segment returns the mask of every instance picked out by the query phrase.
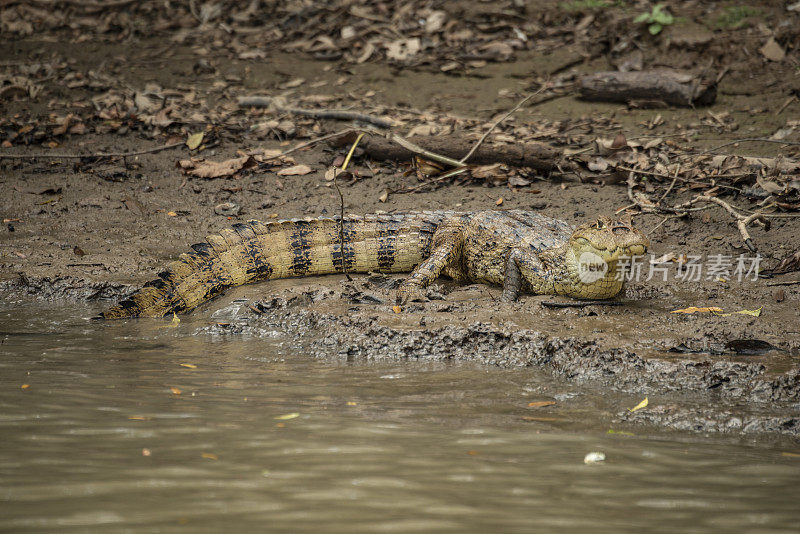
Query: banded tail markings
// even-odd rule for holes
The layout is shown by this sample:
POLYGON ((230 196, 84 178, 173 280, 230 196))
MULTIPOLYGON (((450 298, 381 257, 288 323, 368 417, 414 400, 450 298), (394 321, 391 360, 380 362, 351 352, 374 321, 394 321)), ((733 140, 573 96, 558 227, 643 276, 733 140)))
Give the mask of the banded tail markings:
POLYGON ((400 227, 400 223, 393 219, 379 219, 377 225, 377 249, 376 253, 377 257, 378 269, 382 272, 391 272, 396 260, 397 252, 398 231, 400 227))
POLYGON ((261 249, 260 244, 254 223, 259 221, 251 221, 247 223, 234 224, 232 229, 223 230, 220 235, 237 255, 244 271, 246 283, 258 280, 269 279, 272 274, 272 266, 261 249))
POLYGON ((255 220, 236 224, 231 228, 206 237, 207 242, 193 245, 191 252, 181 254, 177 260, 169 263, 157 280, 149 283, 129 300, 120 303, 103 314, 107 319, 140 316, 163 316, 176 311, 189 311, 230 287, 258 280, 342 272, 344 266, 352 273, 373 271, 394 272, 409 271, 424 259, 420 246, 429 246, 441 216, 436 214, 349 216, 340 224, 339 218, 297 219, 264 223, 255 220), (344 248, 341 243, 340 228, 343 232, 344 248))

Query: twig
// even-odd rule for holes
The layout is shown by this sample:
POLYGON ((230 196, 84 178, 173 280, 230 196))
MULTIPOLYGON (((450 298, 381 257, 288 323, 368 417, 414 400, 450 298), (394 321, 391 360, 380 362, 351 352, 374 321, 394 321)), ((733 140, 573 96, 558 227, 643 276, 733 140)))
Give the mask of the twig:
POLYGON ((600 300, 588 300, 586 301, 574 301, 566 302, 544 301, 540 302, 542 306, 548 308, 581 308, 589 306, 620 306, 624 303, 620 301, 600 300))
POLYGON ((765 284, 768 286, 785 286, 796 285, 800 285, 800 280, 795 280, 793 281, 787 281, 769 282, 765 284))
POLYGON ((177 147, 186 144, 182 141, 149 149, 131 152, 117 153, 83 154, 45 154, 41 153, 31 154, 0 154, 0 159, 72 159, 95 158, 122 157, 129 157, 159 152, 165 150, 177 147))
POLYGON ((678 219, 687 215, 685 214, 676 214, 672 215, 668 215, 663 218, 657 225, 650 230, 644 234, 650 236, 656 230, 669 220, 672 219, 678 219))
MULTIPOLYGON (((622 165, 618 165, 614 167, 616 169, 640 174, 650 176, 669 179, 674 177, 667 174, 651 171, 636 169, 622 165)), ((714 187, 719 187, 732 190, 741 191, 741 188, 721 184, 709 183, 697 180, 692 180, 678 176, 678 180, 684 183, 689 183, 701 185, 706 185, 714 187)), ((719 178, 737 178, 748 175, 753 173, 729 173, 731 174, 726 174, 711 176, 712 181, 719 178)))
POLYGON ((657 202, 658 205, 661 205, 664 200, 672 190, 675 184, 678 179, 681 167, 679 163, 675 171, 675 174, 672 181, 667 189, 657 202))
POLYGON ((389 137, 389 139, 410 151, 417 153, 430 159, 442 163, 458 168, 464 166, 462 162, 429 151, 396 134, 392 133, 389 137))
POLYGON ((284 107, 277 104, 274 98, 263 96, 251 96, 247 97, 238 97, 238 105, 241 107, 272 107, 277 111, 320 119, 351 120, 371 124, 378 127, 386 129, 393 127, 397 124, 392 120, 356 112, 344 110, 314 110, 299 108, 284 107))
POLYGON ((530 94, 516 104, 513 108, 500 118, 495 121, 464 157, 458 161, 462 164, 468 160, 480 146, 494 129, 505 120, 514 113, 529 100, 535 96, 541 93, 545 86, 543 84, 538 91, 530 94))
POLYGON ((752 253, 756 253, 757 249, 752 240, 747 229, 748 225, 754 222, 761 224, 765 229, 769 229, 769 222, 762 213, 758 212, 752 214, 748 216, 741 215, 728 203, 716 197, 705 195, 699 195, 688 204, 692 204, 704 201, 714 203, 722 207, 732 215, 736 219, 736 223, 740 233, 746 245, 752 253))
POLYGON ((414 192, 427 186, 434 185, 446 179, 461 173, 465 172, 468 168, 467 166, 463 166, 446 172, 438 176, 434 179, 430 181, 424 182, 413 187, 407 189, 399 190, 393 191, 398 194, 409 193, 414 192))
POLYGON ((743 142, 759 142, 774 143, 786 145, 800 145, 800 142, 788 141, 765 138, 741 138, 743 139, 734 140, 712 148, 706 150, 696 154, 687 154, 683 157, 695 157, 707 154, 732 145, 743 142))
POLYGON ((345 129, 334 133, 315 138, 275 155, 262 159, 261 163, 262 163, 276 159, 314 145, 324 141, 344 135, 352 131, 352 129, 345 129))

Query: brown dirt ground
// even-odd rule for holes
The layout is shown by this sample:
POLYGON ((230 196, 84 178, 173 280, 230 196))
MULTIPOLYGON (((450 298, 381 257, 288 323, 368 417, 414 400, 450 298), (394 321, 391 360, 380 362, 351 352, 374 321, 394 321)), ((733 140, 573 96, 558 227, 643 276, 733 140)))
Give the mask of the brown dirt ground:
MULTIPOLYGON (((0 160, 0 214, 8 221, 0 233, 0 280, 7 289, 41 297, 78 298, 116 297, 154 277, 160 266, 205 236, 240 220, 314 216, 338 213, 338 198, 323 174, 339 152, 320 145, 293 155, 298 162, 312 166, 313 174, 281 177, 268 170, 251 170, 232 177, 209 180, 186 177, 175 164, 189 155, 186 146, 131 158, 96 161, 58 159, 0 160), (229 200, 242 206, 238 218, 216 215, 213 207, 229 200)), ((409 106, 436 114, 489 119, 499 111, 509 109, 533 80, 585 56, 586 43, 569 42, 545 52, 521 49, 511 61, 488 64, 473 71, 451 75, 427 63, 406 68, 381 61, 354 64, 331 62, 266 46, 263 58, 248 61, 215 50, 199 57, 197 44, 176 44, 166 52, 164 39, 149 34, 120 41, 86 33, 83 43, 62 29, 16 38, 0 52, 2 65, 15 65, 36 58, 67 59, 75 72, 104 69, 122 87, 140 88, 151 82, 176 91, 194 90, 204 98, 201 110, 208 117, 238 94, 286 94, 286 82, 300 77, 307 81, 287 94, 335 96, 337 107, 368 98, 384 110, 409 106), (216 72, 197 72, 198 58, 207 59, 216 72), (213 88, 224 79, 224 91, 213 88)), ((500 289, 480 286, 457 287, 444 280, 437 288, 445 299, 422 303, 397 316, 387 304, 354 304, 350 298, 323 299, 306 307, 323 313, 375 317, 386 327, 415 330, 483 323, 593 341, 602 349, 624 348, 646 358, 726 360, 763 364, 769 376, 800 374, 800 285, 773 286, 769 283, 799 280, 798 272, 777 278, 739 283, 704 280, 698 283, 642 282, 628 286, 623 306, 556 310, 541 307, 550 297, 528 296, 513 304, 495 302, 500 289), (727 311, 762 308, 761 317, 670 314, 671 310, 691 306, 718 306, 727 311), (726 342, 744 339, 761 339, 780 349, 761 355, 735 355, 725 350, 726 342), (700 355, 665 352, 681 345, 704 352, 700 355)), ((594 117, 613 118, 613 125, 590 135, 668 135, 690 123, 702 124, 713 113, 729 112, 736 129, 702 127, 695 146, 712 146, 733 138, 770 136, 800 112, 800 101, 783 106, 800 84, 796 49, 782 64, 767 63, 756 52, 767 29, 786 30, 778 21, 787 14, 768 4, 743 29, 713 28, 711 45, 702 51, 651 44, 644 49, 647 63, 696 67, 704 57, 724 58, 729 42, 747 49, 729 60, 716 105, 709 109, 630 109, 625 105, 586 103, 569 96, 518 112, 512 122, 518 126, 541 120, 578 120, 594 117), (665 118, 662 126, 647 127, 657 114, 665 118)), ((416 176, 402 176, 403 166, 356 159, 355 166, 365 177, 343 187, 346 213, 434 209, 534 209, 576 224, 613 212, 629 203, 624 185, 581 182, 568 176, 553 181, 539 176, 530 187, 512 188, 478 180, 413 194, 392 194, 381 203, 381 192, 418 184, 416 176)), ((730 216, 718 209, 661 224, 661 216, 640 213, 634 220, 651 237, 653 253, 720 254, 735 256, 746 252, 730 216)), ((188 120, 161 132, 138 126, 57 137, 48 134, 0 149, 0 154, 26 154, 47 152, 86 153, 148 149, 175 134, 193 133, 206 125, 188 120)), ((46 122, 48 116, 85 111, 69 103, 87 101, 96 93, 85 86, 69 89, 57 78, 43 82, 45 89, 35 98, 0 102, 5 126, 15 121, 46 122)), ((247 130, 262 115, 238 115, 240 128, 215 129, 218 144, 202 152, 206 158, 220 160, 256 148, 284 148, 295 143, 260 137, 247 130)), ((768 233, 756 227, 751 232, 768 268, 798 249, 800 218, 775 218, 768 233)), ((309 280, 275 282, 237 291, 252 297, 272 295, 287 297, 316 287, 340 291, 341 276, 309 280)), ((797 148, 759 142, 730 148, 738 154, 797 156, 797 148)), ((550 4, 552 34, 570 31, 587 13, 569 14, 550 4)), ((590 56, 572 67, 583 73, 610 68, 616 58, 609 53, 590 56)), ((667 29, 665 38, 674 40, 698 31, 698 15, 667 29)), ((297 121, 308 138, 342 127, 329 122, 297 121)), ((732 202, 752 210, 757 204, 743 197, 732 202)), ((678 199, 692 198, 690 191, 677 191, 678 199)), ((689 3, 710 11, 708 3, 689 3)), ((367 285, 364 292, 381 293, 367 285)), ((600 20, 606 13, 590 12, 600 20)))

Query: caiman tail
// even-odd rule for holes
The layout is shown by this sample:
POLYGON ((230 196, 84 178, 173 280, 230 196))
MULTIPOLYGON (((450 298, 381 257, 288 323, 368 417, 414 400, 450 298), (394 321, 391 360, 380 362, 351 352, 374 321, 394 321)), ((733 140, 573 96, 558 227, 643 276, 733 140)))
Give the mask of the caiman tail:
POLYGON ((106 319, 138 317, 162 317, 173 313, 188 312, 232 287, 263 280, 340 273, 346 268, 347 272, 409 272, 429 254, 434 232, 442 218, 437 212, 402 215, 377 215, 365 217, 347 217, 342 225, 338 218, 296 219, 265 223, 255 220, 235 225, 217 235, 209 235, 206 242, 192 245, 193 252, 182 254, 152 281, 147 283, 140 291, 100 315, 106 319), (344 247, 341 246, 340 227, 343 231, 344 247))

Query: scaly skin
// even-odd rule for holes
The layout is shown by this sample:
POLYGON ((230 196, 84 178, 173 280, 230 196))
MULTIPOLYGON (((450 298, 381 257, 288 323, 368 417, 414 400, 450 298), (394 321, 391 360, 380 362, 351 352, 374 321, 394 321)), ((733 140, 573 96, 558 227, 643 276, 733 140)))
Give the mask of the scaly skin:
POLYGON ((207 242, 193 245, 194 252, 183 254, 137 293, 102 314, 107 319, 134 317, 160 317, 176 312, 188 312, 231 287, 264 280, 338 273, 343 272, 343 255, 347 272, 411 273, 398 289, 397 300, 401 304, 419 296, 441 273, 459 282, 478 282, 503 286, 503 300, 515 300, 520 293, 564 295, 584 299, 613 298, 622 288, 622 281, 614 279, 619 258, 645 254, 648 240, 627 221, 602 218, 574 229, 565 222, 530 212, 514 210, 509 211, 452 212, 444 211, 344 218, 344 256, 340 245, 339 220, 330 218, 284 220, 270 223, 250 221, 207 237, 207 242))

